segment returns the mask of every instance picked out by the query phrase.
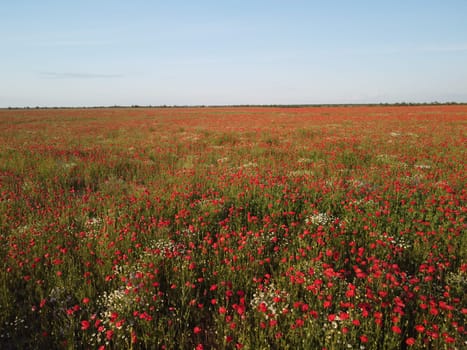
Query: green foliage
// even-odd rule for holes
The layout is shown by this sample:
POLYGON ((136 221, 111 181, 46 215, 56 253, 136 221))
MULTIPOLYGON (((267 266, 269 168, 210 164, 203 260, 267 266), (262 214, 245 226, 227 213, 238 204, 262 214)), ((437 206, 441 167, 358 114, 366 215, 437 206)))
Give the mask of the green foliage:
POLYGON ((144 108, 133 108, 114 120, 114 109, 98 118, 39 116, 23 123, 12 122, 17 138, 8 138, 7 131, 0 132, 8 145, 0 151, 0 345, 4 349, 36 348, 160 348, 251 349, 385 349, 404 348, 414 341, 413 348, 462 348, 465 344, 466 267, 467 259, 465 177, 458 163, 463 160, 462 138, 452 136, 461 124, 455 117, 442 121, 407 117, 402 132, 392 110, 387 111, 388 120, 380 119, 381 111, 349 110, 341 115, 327 109, 306 117, 290 109, 251 110, 253 125, 235 124, 236 111, 218 109, 208 110, 158 109, 156 115, 144 108), (419 132, 422 122, 438 127, 436 135, 419 132), (41 128, 36 119, 46 118, 48 128, 41 128), (193 123, 193 112, 203 115, 193 123))

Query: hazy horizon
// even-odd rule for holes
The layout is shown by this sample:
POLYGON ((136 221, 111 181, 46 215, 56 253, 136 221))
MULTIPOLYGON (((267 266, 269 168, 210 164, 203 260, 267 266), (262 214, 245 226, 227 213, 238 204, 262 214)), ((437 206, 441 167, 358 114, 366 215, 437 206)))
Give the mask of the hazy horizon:
POLYGON ((355 1, 332 1, 324 3, 316 1, 169 1, 84 1, 75 2, 22 0, 3 4, 3 20, 0 24, 0 42, 3 48, 0 91, 0 107, 55 107, 197 105, 273 105, 314 104, 343 104, 467 102, 467 1, 393 1, 389 2, 355 1))

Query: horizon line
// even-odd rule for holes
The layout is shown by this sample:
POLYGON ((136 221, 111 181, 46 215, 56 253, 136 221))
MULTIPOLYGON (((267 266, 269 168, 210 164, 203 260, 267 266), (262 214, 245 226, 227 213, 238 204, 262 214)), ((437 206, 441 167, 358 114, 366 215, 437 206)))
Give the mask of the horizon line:
POLYGON ((423 105, 427 106, 434 105, 467 105, 467 101, 459 102, 455 101, 437 102, 439 101, 423 102, 410 102, 402 101, 400 102, 382 102, 360 103, 293 103, 289 104, 285 103, 275 104, 175 104, 143 105, 136 104, 128 105, 100 105, 78 106, 16 106, 0 107, 0 109, 6 110, 19 109, 91 109, 134 108, 216 108, 229 107, 233 108, 240 107, 244 107, 285 108, 289 107, 293 108, 316 107, 342 107, 346 106, 350 107, 355 106, 412 106, 423 105))

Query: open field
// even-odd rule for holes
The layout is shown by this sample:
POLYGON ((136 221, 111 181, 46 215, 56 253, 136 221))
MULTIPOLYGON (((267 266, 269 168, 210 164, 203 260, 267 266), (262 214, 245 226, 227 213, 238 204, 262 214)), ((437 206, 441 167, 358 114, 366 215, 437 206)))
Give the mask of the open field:
POLYGON ((0 110, 0 317, 0 349, 52 348, 163 349, 465 349, 467 345, 466 320, 467 310, 467 201, 466 174, 467 106, 433 106, 387 107, 265 108, 213 108, 0 110))

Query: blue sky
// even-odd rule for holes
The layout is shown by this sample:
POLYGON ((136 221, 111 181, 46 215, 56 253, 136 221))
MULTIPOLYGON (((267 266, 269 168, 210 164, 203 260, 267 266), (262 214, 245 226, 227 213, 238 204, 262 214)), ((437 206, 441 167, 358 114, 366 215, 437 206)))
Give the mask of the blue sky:
POLYGON ((156 1, 83 0, 57 1, 15 0, 2 2, 0 28, 0 107, 19 106, 177 105, 338 103, 411 102, 450 101, 467 102, 467 0, 321 1, 278 0, 156 1))

